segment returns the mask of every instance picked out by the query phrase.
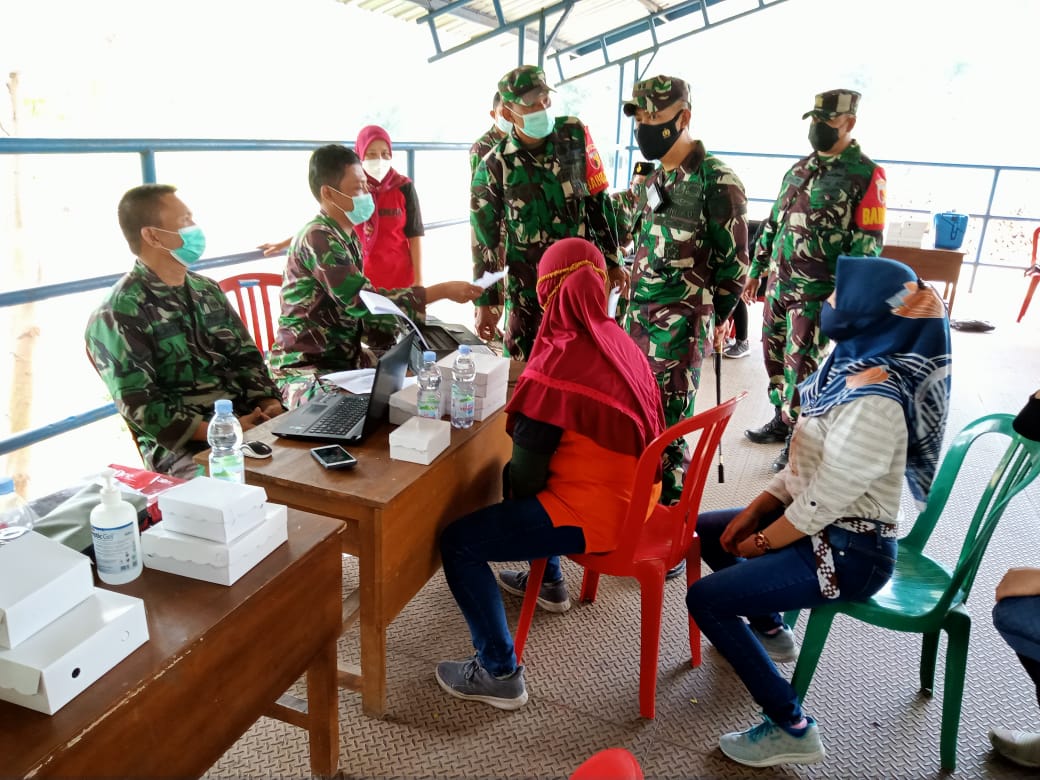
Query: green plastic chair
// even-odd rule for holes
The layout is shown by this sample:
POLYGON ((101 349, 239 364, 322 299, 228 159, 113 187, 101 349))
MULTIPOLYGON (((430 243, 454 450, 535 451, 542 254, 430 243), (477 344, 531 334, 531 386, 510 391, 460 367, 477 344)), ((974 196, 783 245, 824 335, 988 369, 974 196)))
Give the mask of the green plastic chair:
MULTIPOLYGON (((933 693, 940 631, 948 632, 940 748, 941 768, 954 771, 971 620, 965 604, 988 543, 1008 503, 1040 473, 1040 443, 1016 435, 1012 427, 1013 415, 999 414, 983 417, 968 425, 952 443, 941 464, 926 506, 907 535, 899 540, 896 567, 890 581, 868 601, 840 603, 812 609, 791 685, 803 700, 817 666, 833 620, 839 612, 877 627, 923 634, 920 667, 921 692, 930 697, 933 693), (922 553, 944 510, 959 471, 972 444, 986 434, 1001 434, 1010 439, 1009 446, 992 474, 975 511, 953 572, 922 553)), ((797 611, 784 616, 790 626, 797 618, 797 611)))

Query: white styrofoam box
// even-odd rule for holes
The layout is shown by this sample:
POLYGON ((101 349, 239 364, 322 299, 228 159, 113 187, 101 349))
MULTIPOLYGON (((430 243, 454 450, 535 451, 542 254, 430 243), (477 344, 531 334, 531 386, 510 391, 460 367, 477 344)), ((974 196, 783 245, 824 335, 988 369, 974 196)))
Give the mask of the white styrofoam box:
POLYGON ((158 500, 163 519, 162 524, 166 529, 219 542, 228 542, 264 521, 264 507, 267 492, 261 487, 231 482, 200 476, 168 490, 161 494, 158 500))
MULTIPOLYGON (((399 425, 406 422, 408 418, 418 416, 417 406, 418 384, 413 384, 390 395, 389 422, 394 425, 399 425)), ((442 381, 440 396, 440 409, 439 418, 444 416, 448 413, 450 393, 450 386, 446 386, 442 381)))
POLYGON ((480 397, 474 399, 474 421, 482 421, 488 418, 496 411, 504 406, 506 402, 505 392, 495 397, 480 398, 480 397))
POLYGON ((60 543, 33 531, 29 532, 0 545, 0 648, 13 648, 92 595, 94 589, 90 558, 60 543))
POLYGON ((889 222, 886 227, 885 238, 885 243, 898 246, 920 247, 925 234, 930 226, 928 222, 923 220, 902 220, 889 222))
MULTIPOLYGON (((481 395, 483 386, 493 386, 498 382, 508 382, 510 359, 491 354, 472 353, 476 369, 475 386, 475 395, 481 395)), ((442 387, 450 387, 452 380, 452 368, 458 355, 456 351, 438 361, 437 365, 442 373, 442 387)))
POLYGON ((433 420, 425 418, 412 417, 389 434, 390 454, 391 459, 406 461, 423 465, 428 465, 450 445, 451 425, 447 420, 433 420))
POLYGON ((231 585, 280 545, 287 541, 287 509, 284 505, 266 504, 263 521, 226 544, 170 530, 165 520, 142 533, 143 564, 149 568, 224 585, 231 585))
POLYGON ((148 640, 149 636, 144 605, 141 599, 102 589, 95 589, 93 594, 14 649, 0 650, 0 699, 50 715, 56 712, 148 640))

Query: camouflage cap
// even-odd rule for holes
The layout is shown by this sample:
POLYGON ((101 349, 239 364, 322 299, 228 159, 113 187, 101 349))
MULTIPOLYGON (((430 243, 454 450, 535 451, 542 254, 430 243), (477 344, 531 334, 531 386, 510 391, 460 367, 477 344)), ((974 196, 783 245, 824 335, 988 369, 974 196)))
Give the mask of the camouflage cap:
POLYGON ((690 94, 689 85, 684 80, 663 75, 659 75, 650 79, 638 82, 633 87, 632 99, 623 103, 623 111, 626 116, 634 116, 637 110, 641 109, 653 113, 663 110, 677 101, 682 100, 690 104, 690 94))
POLYGON ((819 119, 827 120, 843 114, 849 114, 855 116, 861 94, 852 90, 838 89, 824 92, 816 95, 813 109, 803 115, 803 119, 813 116, 819 119))
POLYGON ((501 78, 498 84, 498 89, 503 101, 520 104, 526 106, 534 105, 545 93, 553 91, 546 83, 544 71, 540 67, 532 65, 525 65, 514 69, 501 78))

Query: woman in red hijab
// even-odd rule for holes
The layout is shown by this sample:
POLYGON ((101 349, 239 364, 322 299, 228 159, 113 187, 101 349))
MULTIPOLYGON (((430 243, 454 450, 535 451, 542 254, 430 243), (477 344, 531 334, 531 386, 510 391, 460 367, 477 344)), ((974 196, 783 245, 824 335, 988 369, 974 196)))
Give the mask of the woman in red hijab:
POLYGON ((355 149, 367 174, 368 187, 375 200, 376 209, 372 218, 365 223, 362 237, 364 256, 364 274, 376 288, 394 289, 422 285, 421 260, 421 241, 424 231, 419 203, 412 180, 392 168, 392 145, 388 132, 376 125, 368 125, 358 133, 355 149))
POLYGON ((665 429, 660 394, 644 354, 607 313, 607 274, 603 255, 592 243, 580 238, 565 238, 548 247, 538 266, 537 293, 544 315, 526 367, 507 407, 507 429, 514 440, 505 500, 460 518, 443 531, 440 546, 446 580, 469 626, 476 654, 469 660, 440 662, 435 673, 440 686, 457 698, 482 701, 500 709, 515 710, 528 701, 522 667, 518 666, 501 596, 489 563, 614 550, 631 495, 630 476, 647 444, 665 429))

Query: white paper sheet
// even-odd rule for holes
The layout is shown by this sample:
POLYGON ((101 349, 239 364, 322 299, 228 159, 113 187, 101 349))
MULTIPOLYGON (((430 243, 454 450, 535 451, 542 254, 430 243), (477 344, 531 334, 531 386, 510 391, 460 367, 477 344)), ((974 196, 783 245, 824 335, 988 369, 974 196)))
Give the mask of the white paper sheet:
POLYGON ((377 315, 384 314, 399 316, 409 323, 417 339, 422 345, 424 349, 429 350, 430 346, 425 340, 416 324, 395 304, 385 296, 366 290, 360 290, 359 296, 370 312, 377 315))
POLYGON ((374 368, 359 369, 329 373, 321 377, 322 381, 336 386, 349 392, 357 394, 370 393, 373 385, 375 372, 374 368))
POLYGON ((505 278, 508 270, 508 266, 505 266, 502 271, 496 272, 485 271, 483 275, 479 278, 474 280, 473 284, 477 285, 484 289, 486 289, 497 282, 505 278))
POLYGON ((620 298, 620 287, 615 287, 609 292, 607 307, 608 317, 615 318, 618 305, 620 298))

